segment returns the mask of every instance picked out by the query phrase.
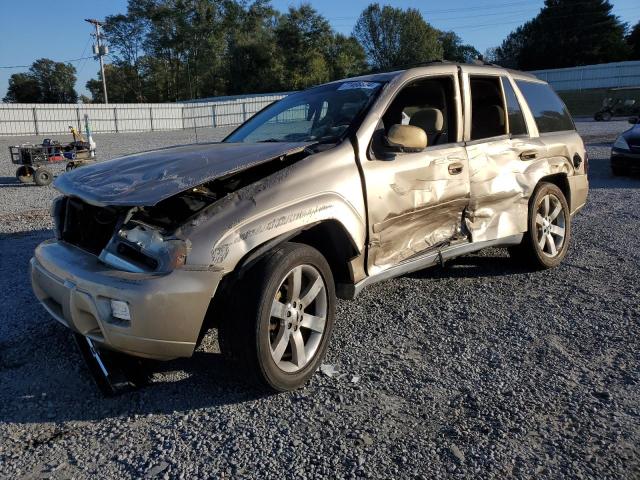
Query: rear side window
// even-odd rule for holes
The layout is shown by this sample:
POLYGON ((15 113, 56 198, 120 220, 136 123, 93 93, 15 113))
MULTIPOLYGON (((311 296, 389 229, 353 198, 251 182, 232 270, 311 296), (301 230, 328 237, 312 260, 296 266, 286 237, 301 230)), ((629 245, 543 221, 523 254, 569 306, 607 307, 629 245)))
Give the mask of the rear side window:
POLYGON ((525 81, 515 81, 524 96, 535 119, 538 129, 540 133, 545 133, 571 130, 575 130, 575 126, 567 109, 562 101, 551 88, 548 84, 536 83, 525 81))
POLYGON ((512 86, 508 79, 503 77, 502 80, 503 87, 506 99, 507 113, 509 124, 509 132, 514 136, 527 135, 527 130, 525 121, 521 107, 512 86))

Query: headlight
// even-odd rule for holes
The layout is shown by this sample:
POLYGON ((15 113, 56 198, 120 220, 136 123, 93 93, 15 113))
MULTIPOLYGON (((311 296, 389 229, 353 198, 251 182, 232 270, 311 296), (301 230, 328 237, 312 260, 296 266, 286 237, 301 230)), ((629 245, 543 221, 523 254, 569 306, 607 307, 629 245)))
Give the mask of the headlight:
POLYGON ((189 243, 180 239, 164 237, 158 230, 141 225, 136 225, 132 227, 122 227, 111 240, 100 256, 101 260, 117 268, 135 272, 147 271, 168 272, 184 265, 189 249, 189 243))
POLYGON ((623 150, 630 150, 629 146, 627 142, 623 136, 619 136, 615 142, 613 146, 614 149, 623 150))

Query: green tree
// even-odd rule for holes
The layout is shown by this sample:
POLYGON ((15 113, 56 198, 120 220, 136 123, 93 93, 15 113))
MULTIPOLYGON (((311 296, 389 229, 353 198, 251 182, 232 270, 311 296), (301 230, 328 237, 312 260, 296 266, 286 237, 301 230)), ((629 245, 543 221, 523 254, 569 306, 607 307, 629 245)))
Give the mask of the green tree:
POLYGON ((10 76, 7 93, 3 100, 4 102, 13 103, 36 103, 40 102, 41 94, 37 80, 33 76, 28 73, 16 73, 10 76))
POLYGON ((443 59, 443 49, 438 39, 438 31, 426 22, 419 11, 415 9, 404 10, 388 6, 381 7, 377 2, 368 6, 361 14, 354 28, 354 35, 364 48, 370 65, 376 69, 386 69, 428 61, 443 59))
POLYGON ((228 54, 226 59, 228 67, 227 86, 228 92, 233 94, 274 92, 283 88, 284 71, 282 54, 277 47, 274 31, 278 21, 279 16, 267 0, 255 3, 244 10, 237 4, 235 12, 229 12, 229 17, 235 20, 229 40, 228 54))
MULTIPOLYGON (((109 101, 113 103, 133 103, 144 102, 146 98, 143 93, 139 93, 137 87, 133 82, 137 77, 137 72, 133 72, 131 66, 125 64, 115 63, 110 64, 105 64, 105 73, 107 81, 107 85, 109 101)), ((85 85, 87 89, 91 94, 94 103, 104 103, 102 79, 100 72, 98 71, 97 78, 88 80, 85 85)))
POLYGON ((631 30, 629 34, 626 38, 626 41, 630 49, 630 59, 635 60, 640 60, 640 20, 631 30))
POLYGON ((455 32, 450 31, 446 32, 440 32, 439 39, 443 49, 443 58, 446 60, 464 63, 470 63, 475 59, 479 58, 480 54, 476 48, 468 44, 463 44, 462 40, 455 32))
POLYGON ((341 34, 336 34, 330 43, 328 60, 331 73, 331 79, 334 80, 357 75, 363 73, 367 67, 365 51, 358 41, 352 36, 348 37, 341 34))
MULTIPOLYGON (((111 72, 107 72, 109 99, 115 102, 145 102, 144 81, 141 75, 141 57, 144 53, 143 45, 147 31, 147 22, 138 16, 128 13, 109 16, 105 18, 104 29, 105 37, 110 49, 110 55, 112 62, 111 72)), ((99 95, 100 100, 103 95, 101 89, 99 95)), ((91 93, 95 91, 87 86, 91 93)))
POLYGON ((3 101, 10 102, 51 103, 76 103, 78 98, 74 88, 76 80, 76 68, 70 64, 55 61, 44 58, 35 61, 31 66, 28 73, 19 73, 11 75, 7 94, 3 101))
POLYGON ((612 12, 612 4, 607 0, 545 0, 545 5, 536 17, 511 33, 497 50, 496 55, 498 63, 527 70, 568 67, 617 61, 628 58, 629 48, 624 39, 625 26, 612 12))
POLYGON ((332 40, 333 32, 327 20, 319 14, 308 4, 303 4, 298 8, 290 7, 288 12, 280 18, 275 29, 276 44, 283 57, 283 64, 286 74, 284 88, 288 90, 299 90, 315 84, 326 82, 330 79, 330 75, 328 58, 332 40))

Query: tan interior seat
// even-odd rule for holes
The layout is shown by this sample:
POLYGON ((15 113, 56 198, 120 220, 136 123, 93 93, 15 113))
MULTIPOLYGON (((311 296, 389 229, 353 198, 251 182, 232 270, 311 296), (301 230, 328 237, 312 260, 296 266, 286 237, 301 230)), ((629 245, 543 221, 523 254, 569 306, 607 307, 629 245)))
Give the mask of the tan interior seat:
POLYGON ((429 146, 436 145, 444 129, 444 118, 441 110, 434 108, 425 108, 418 110, 411 116, 409 124, 423 129, 427 135, 429 146))

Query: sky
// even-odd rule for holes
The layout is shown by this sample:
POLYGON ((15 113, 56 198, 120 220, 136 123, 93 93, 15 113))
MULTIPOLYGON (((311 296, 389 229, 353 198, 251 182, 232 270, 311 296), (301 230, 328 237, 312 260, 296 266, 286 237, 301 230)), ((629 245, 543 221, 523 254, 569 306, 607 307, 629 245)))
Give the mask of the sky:
MULTIPOLYGON (((0 18, 3 22, 3 34, 0 40, 0 98, 5 95, 10 75, 27 69, 34 60, 45 57, 58 61, 76 59, 91 55, 91 33, 94 27, 83 20, 87 18, 103 19, 107 15, 126 12, 127 0, 0 0, 0 18), (24 68, 1 68, 22 65, 28 66, 24 68)), ((513 29, 536 15, 543 4, 543 0, 449 0, 445 2, 424 0, 377 1, 381 3, 404 8, 418 8, 426 20, 438 29, 455 31, 465 42, 473 45, 482 53, 488 48, 498 46, 513 29)), ((335 31, 350 34, 360 13, 372 0, 306 0, 328 19, 335 31)), ((99 69, 97 60, 90 59, 73 62, 77 70, 76 90, 82 94, 88 94, 84 84, 91 78, 95 78, 99 69)), ((640 20, 640 9, 636 0, 612 0, 614 11, 622 20, 632 25, 640 20)), ((299 6, 304 0, 271 0, 277 10, 286 11, 289 6, 299 6)))

